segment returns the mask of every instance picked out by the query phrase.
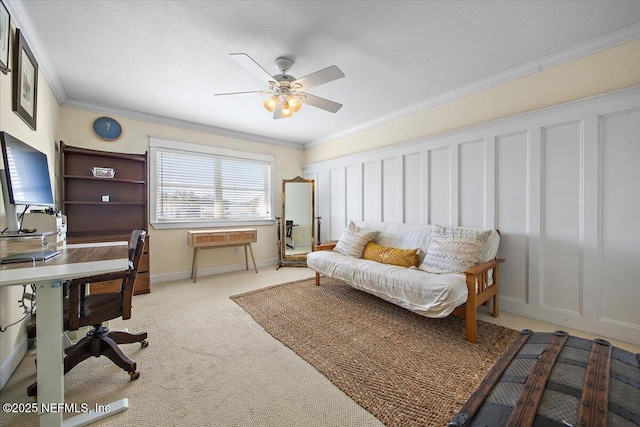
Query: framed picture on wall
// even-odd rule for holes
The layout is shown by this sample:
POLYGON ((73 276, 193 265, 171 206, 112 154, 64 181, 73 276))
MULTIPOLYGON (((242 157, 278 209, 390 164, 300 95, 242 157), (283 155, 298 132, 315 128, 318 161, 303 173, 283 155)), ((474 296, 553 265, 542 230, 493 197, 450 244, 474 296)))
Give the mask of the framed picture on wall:
POLYGON ((9 45, 10 23, 10 17, 9 13, 4 4, 0 0, 0 70, 6 75, 8 71, 9 61, 9 45))
POLYGON ((34 56, 26 42, 20 30, 17 28, 14 55, 13 86, 13 110, 28 124, 31 129, 36 130, 37 103, 38 65, 34 56))

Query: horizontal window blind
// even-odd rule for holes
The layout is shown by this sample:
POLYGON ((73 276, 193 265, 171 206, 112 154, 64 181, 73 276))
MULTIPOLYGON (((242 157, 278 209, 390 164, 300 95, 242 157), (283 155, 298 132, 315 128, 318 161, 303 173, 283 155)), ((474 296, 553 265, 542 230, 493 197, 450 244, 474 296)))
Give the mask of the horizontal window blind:
POLYGON ((271 212, 272 200, 272 162, 230 156, 157 147, 154 151, 155 157, 153 164, 155 168, 155 207, 155 222, 160 223, 183 222, 191 223, 266 220, 272 219, 271 212))

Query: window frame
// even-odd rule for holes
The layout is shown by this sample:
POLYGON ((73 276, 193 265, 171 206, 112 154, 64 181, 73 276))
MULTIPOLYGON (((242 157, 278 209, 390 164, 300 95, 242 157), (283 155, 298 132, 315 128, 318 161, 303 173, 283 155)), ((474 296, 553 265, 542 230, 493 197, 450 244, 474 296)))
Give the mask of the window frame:
POLYGON ((275 174, 275 156, 223 148, 205 145, 165 139, 153 137, 149 137, 149 222, 154 229, 177 229, 234 226, 250 226, 271 225, 275 224, 275 194, 274 190, 275 174), (158 162, 157 157, 159 151, 171 151, 201 154, 217 155, 242 159, 262 161, 270 163, 270 218, 266 219, 191 221, 159 221, 157 215, 157 170, 158 162))

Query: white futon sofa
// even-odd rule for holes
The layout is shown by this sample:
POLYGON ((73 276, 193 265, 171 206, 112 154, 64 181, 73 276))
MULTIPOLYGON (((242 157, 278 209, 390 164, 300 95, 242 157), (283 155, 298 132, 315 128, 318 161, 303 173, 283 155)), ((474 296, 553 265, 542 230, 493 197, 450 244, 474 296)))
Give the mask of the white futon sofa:
POLYGON ((421 225, 352 221, 336 244, 321 245, 322 250, 307 254, 307 266, 316 272, 316 285, 320 285, 320 274, 339 279, 356 288, 374 295, 421 315, 434 318, 446 317, 452 313, 466 317, 466 337, 469 342, 476 343, 477 307, 493 299, 493 316, 498 317, 499 264, 505 260, 496 259, 500 237, 498 231, 456 227, 442 227, 435 225, 421 225), (393 258, 399 253, 405 258, 401 265, 393 265, 393 258), (413 256, 407 265, 406 255, 413 256), (391 252, 391 261, 384 257, 391 252), (450 268, 458 271, 449 273, 450 268))

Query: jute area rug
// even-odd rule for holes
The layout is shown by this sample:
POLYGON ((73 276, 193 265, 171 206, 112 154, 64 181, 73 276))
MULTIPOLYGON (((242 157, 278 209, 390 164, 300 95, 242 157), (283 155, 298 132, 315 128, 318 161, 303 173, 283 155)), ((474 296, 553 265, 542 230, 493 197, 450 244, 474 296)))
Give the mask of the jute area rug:
POLYGON ((231 297, 269 333, 305 360, 361 406, 388 426, 445 426, 455 415, 492 366, 517 335, 517 331, 485 322, 478 321, 478 344, 471 344, 465 341, 465 324, 463 319, 452 316, 442 319, 426 318, 353 288, 338 280, 322 277, 320 286, 315 286, 313 278, 274 286, 231 297))

